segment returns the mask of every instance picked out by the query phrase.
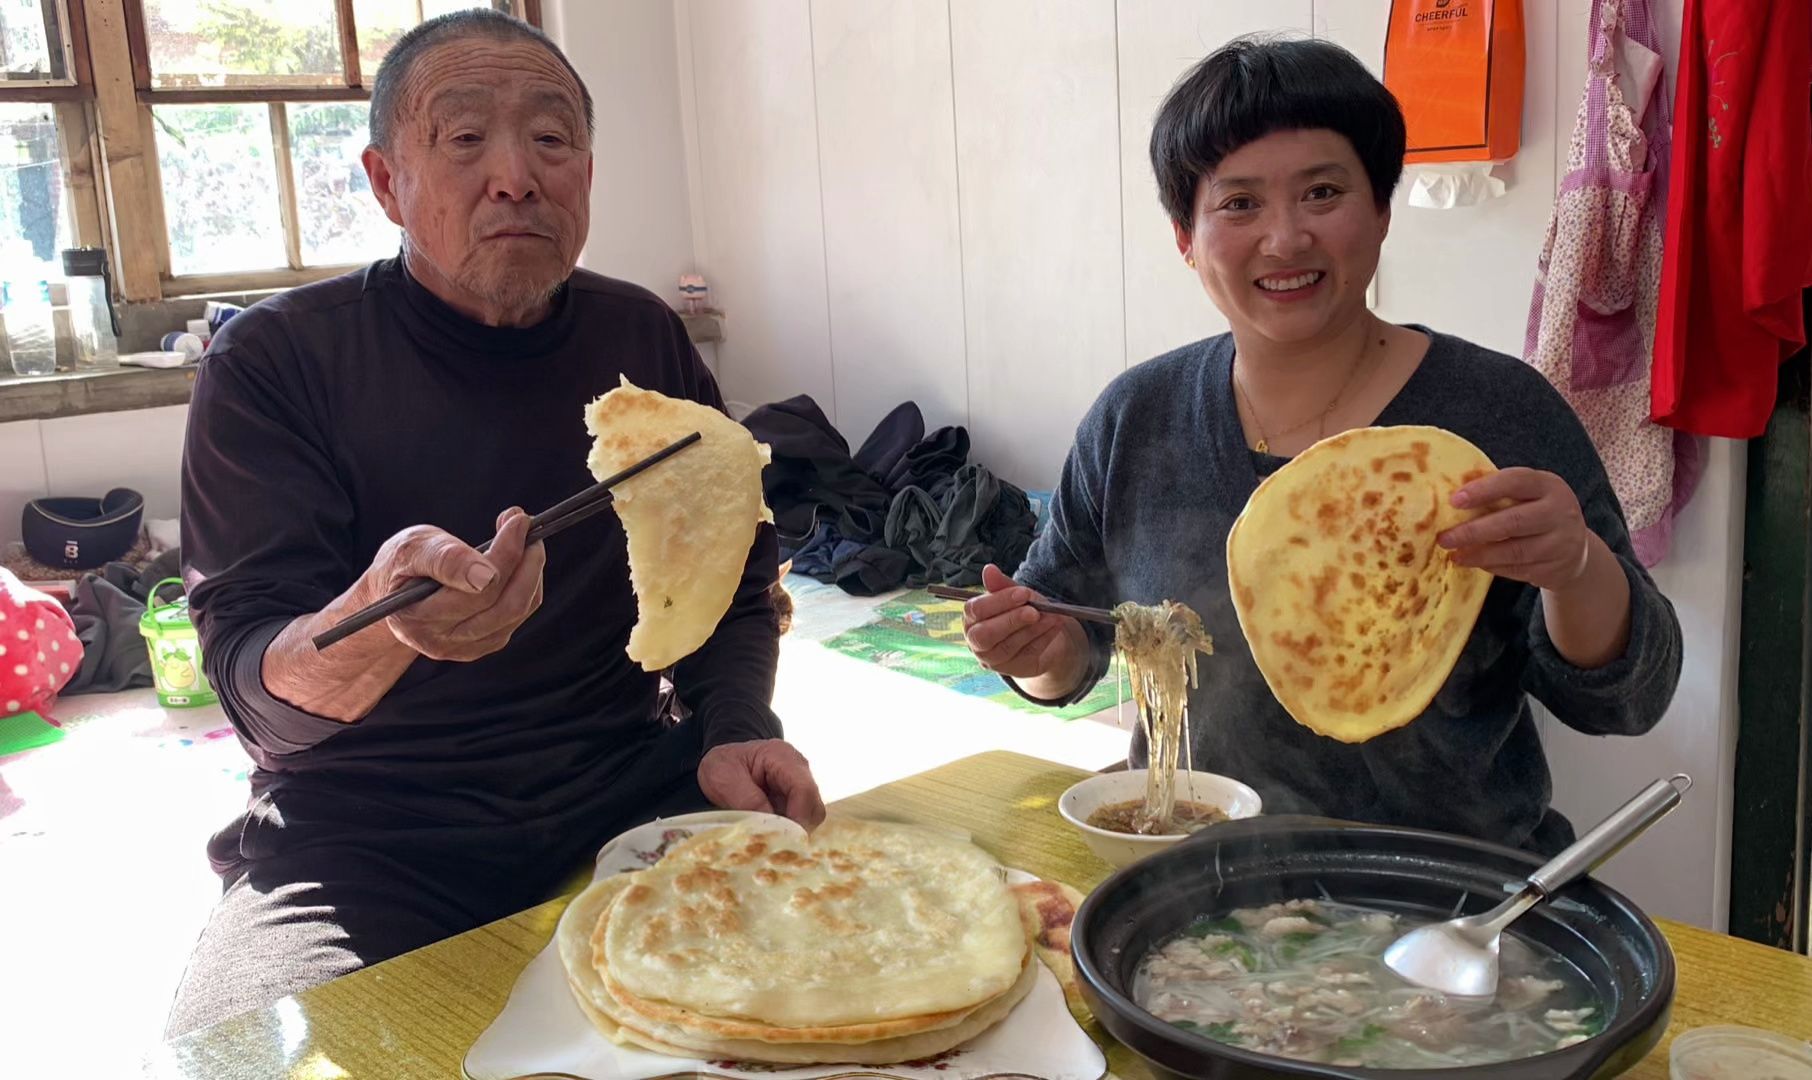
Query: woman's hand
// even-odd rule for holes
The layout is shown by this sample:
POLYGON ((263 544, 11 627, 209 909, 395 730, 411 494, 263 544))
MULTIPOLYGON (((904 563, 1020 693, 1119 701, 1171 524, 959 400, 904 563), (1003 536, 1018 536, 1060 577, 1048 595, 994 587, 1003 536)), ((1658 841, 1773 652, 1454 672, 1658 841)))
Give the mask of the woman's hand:
POLYGON ((1046 701, 1066 697, 1081 681, 1088 663, 1088 641, 1078 621, 1070 617, 1043 613, 1029 606, 1034 599, 1043 599, 1031 589, 1019 585, 991 563, 982 571, 985 594, 967 601, 964 610, 965 642, 984 668, 1015 679, 1028 694, 1046 701))
POLYGON ((1453 562, 1540 587, 1546 630, 1558 654, 1577 668, 1600 668, 1624 655, 1629 639, 1631 620, 1631 589, 1622 563, 1606 542, 1586 526, 1578 499, 1564 480, 1552 473, 1524 468, 1510 468, 1469 483, 1451 496, 1454 507, 1501 506, 1439 535, 1438 542, 1453 552, 1453 562))
POLYGON ((1595 543, 1602 543, 1586 526, 1580 504, 1568 483, 1553 473, 1525 468, 1508 468, 1469 483, 1453 494, 1451 504, 1461 509, 1505 504, 1444 532, 1436 540, 1451 551, 1454 564, 1485 569, 1493 574, 1561 593, 1585 579, 1595 543))

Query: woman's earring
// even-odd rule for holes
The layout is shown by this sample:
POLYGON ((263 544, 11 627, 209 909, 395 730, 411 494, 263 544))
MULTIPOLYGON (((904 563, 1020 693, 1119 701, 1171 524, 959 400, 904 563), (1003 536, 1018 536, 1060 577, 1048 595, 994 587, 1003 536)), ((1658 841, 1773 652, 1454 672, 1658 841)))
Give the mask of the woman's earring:
POLYGON ((1185 261, 1187 266, 1193 269, 1196 265, 1195 257, 1191 254, 1186 256, 1185 261))

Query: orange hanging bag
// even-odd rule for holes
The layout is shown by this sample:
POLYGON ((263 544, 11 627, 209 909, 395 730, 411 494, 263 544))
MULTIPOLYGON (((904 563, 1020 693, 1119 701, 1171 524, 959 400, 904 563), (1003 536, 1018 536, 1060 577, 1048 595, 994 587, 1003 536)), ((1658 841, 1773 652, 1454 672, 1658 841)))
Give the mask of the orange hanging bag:
POLYGON ((1406 163, 1489 161, 1509 160, 1519 148, 1525 57, 1521 0, 1391 0, 1384 64, 1384 82, 1401 103, 1408 128, 1406 163))

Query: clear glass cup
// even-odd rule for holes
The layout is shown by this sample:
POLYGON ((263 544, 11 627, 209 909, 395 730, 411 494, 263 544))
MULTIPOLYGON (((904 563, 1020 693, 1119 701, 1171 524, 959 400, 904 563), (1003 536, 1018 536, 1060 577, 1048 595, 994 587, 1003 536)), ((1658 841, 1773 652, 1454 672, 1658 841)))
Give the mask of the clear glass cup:
POLYGON ((91 371, 112 369, 119 367, 117 338, 104 250, 97 248, 65 249, 63 256, 72 345, 72 362, 76 371, 91 371))

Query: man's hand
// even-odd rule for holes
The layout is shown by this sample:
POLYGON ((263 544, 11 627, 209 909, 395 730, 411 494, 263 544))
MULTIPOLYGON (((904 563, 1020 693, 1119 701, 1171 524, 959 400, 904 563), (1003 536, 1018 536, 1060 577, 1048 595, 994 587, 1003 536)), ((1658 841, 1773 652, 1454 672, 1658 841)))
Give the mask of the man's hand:
POLYGON ((543 599, 542 582, 545 554, 543 544, 525 545, 531 517, 517 507, 498 516, 497 534, 488 553, 483 554, 444 531, 426 526, 411 526, 384 543, 361 583, 378 599, 414 578, 431 578, 444 586, 438 593, 388 618, 387 626, 396 639, 424 657, 447 661, 472 661, 504 648, 515 630, 538 609, 543 599))
POLYGON ((261 678, 269 693, 304 711, 345 723, 358 722, 385 695, 419 655, 438 660, 470 661, 498 651, 542 602, 543 545, 525 546, 530 518, 518 508, 498 517, 498 534, 485 555, 443 531, 425 526, 410 527, 384 543, 372 565, 352 587, 319 612, 290 621, 275 637, 261 659, 261 678), (413 578, 430 577, 446 586, 438 593, 323 652, 314 649, 312 638, 413 578))
POLYGON ((721 808, 783 814, 811 831, 825 819, 825 808, 806 759, 792 746, 780 738, 732 743, 717 746, 704 755, 697 770, 698 785, 707 798, 721 808))

